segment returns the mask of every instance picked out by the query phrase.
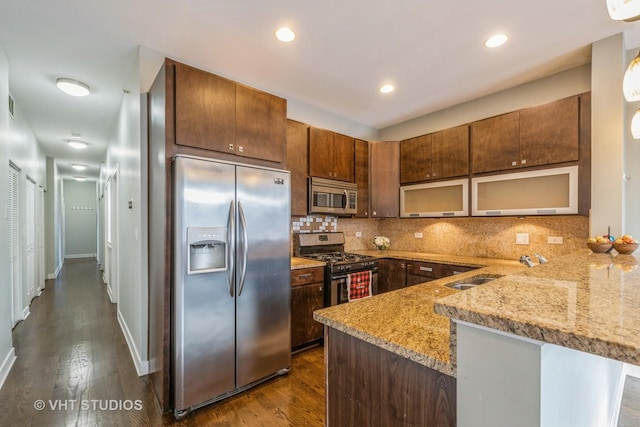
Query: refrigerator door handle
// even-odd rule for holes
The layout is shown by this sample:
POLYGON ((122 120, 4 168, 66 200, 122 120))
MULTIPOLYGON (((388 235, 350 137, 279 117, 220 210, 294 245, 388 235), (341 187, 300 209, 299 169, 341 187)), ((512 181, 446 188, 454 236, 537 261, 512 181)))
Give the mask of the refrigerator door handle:
POLYGON ((227 259, 228 273, 228 279, 230 296, 233 297, 234 295, 234 287, 235 267, 234 263, 235 245, 235 216, 234 201, 232 200, 230 204, 229 211, 227 227, 227 238, 228 246, 226 255, 227 259))
POLYGON ((242 233, 242 268, 239 283, 238 296, 240 296, 242 292, 244 285, 247 267, 248 249, 246 222, 244 212, 242 207, 242 203, 238 200, 238 210, 240 222, 240 226, 242 233))

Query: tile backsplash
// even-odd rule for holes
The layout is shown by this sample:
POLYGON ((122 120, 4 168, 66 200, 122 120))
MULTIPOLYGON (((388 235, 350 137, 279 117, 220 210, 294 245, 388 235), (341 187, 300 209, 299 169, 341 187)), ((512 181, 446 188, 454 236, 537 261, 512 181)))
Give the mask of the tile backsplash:
POLYGON ((589 217, 581 216, 494 217, 384 219, 357 219, 310 215, 306 217, 292 217, 292 232, 325 232, 340 231, 345 233, 345 250, 350 251, 375 249, 373 239, 377 234, 390 237, 392 249, 397 250, 507 259, 518 259, 521 255, 539 253, 549 259, 584 248, 589 231, 589 217), (529 245, 516 245, 516 233, 529 233, 529 245), (551 237, 562 237, 563 244, 550 244, 547 239, 551 237), (421 233, 423 238, 416 238, 414 233, 421 233), (356 237, 358 231, 362 236, 356 237))

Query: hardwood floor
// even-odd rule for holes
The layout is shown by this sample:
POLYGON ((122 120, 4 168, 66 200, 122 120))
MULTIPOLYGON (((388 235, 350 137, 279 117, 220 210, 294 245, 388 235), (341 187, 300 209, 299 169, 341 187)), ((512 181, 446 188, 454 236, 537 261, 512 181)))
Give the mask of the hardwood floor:
POLYGON ((242 394, 195 411, 181 422, 176 422, 171 414, 162 415, 147 377, 138 377, 116 316, 116 306, 110 302, 94 259, 66 260, 58 279, 47 281, 45 291, 31 303, 29 317, 14 328, 13 339, 17 359, 0 392, 0 426, 236 426, 324 426, 324 367, 322 346, 293 355, 291 372, 242 394), (39 411, 35 407, 42 403, 44 408, 39 411))

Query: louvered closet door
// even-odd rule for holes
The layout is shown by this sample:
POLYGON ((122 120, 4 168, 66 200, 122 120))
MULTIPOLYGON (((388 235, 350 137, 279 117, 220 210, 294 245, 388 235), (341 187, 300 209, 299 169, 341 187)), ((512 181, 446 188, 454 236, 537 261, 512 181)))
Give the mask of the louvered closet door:
POLYGON ((13 167, 9 167, 9 222, 10 256, 10 274, 12 294, 12 326, 21 319, 19 311, 20 267, 20 234, 19 211, 19 176, 17 171, 13 167))

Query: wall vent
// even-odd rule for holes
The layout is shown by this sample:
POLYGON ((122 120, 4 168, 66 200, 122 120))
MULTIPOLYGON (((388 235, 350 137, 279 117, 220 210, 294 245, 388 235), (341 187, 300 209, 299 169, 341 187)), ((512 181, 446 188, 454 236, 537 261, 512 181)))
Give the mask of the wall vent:
POLYGON ((8 108, 9 114, 12 119, 14 118, 14 101, 13 97, 9 94, 8 99, 8 108))

